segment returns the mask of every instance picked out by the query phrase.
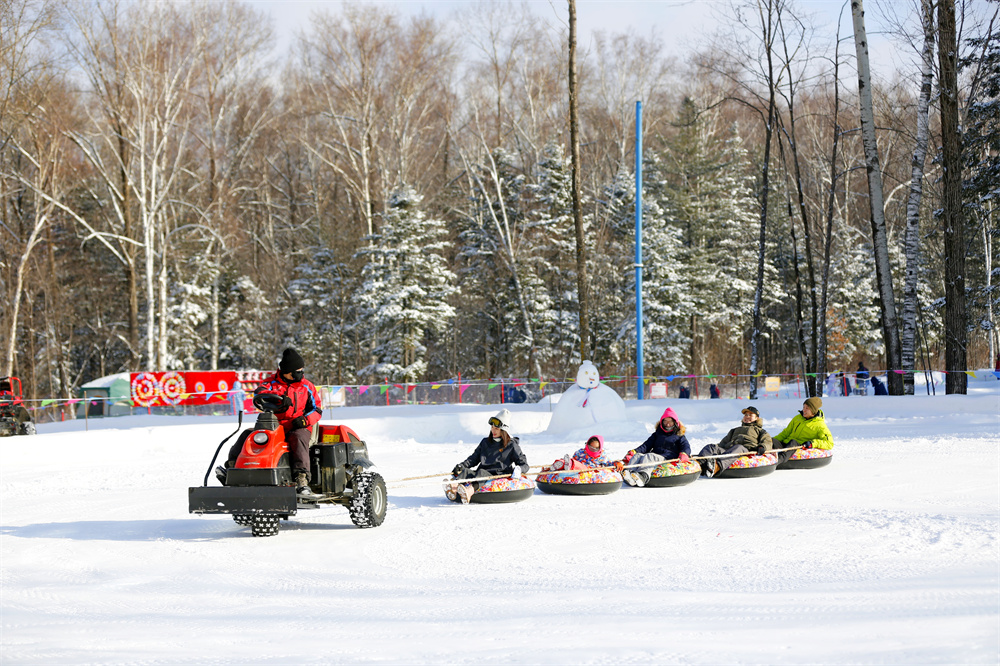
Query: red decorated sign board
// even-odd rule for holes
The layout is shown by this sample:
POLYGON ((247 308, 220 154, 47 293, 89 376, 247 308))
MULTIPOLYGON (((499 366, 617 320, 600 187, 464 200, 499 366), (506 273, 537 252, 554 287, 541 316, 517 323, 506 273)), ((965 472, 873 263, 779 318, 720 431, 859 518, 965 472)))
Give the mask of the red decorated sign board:
POLYGON ((247 402, 253 389, 272 373, 257 371, 170 371, 166 372, 152 372, 130 373, 132 405, 142 407, 187 405, 192 406, 225 403, 235 400, 241 403, 247 402))

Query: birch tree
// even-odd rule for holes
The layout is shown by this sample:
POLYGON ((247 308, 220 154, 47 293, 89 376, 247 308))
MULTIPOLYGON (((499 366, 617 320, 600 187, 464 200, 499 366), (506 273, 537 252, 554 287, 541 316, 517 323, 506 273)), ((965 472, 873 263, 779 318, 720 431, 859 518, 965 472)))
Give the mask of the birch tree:
POLYGON ((861 126, 869 188, 869 205, 876 273, 876 285, 880 300, 889 394, 903 395, 902 376, 894 371, 902 369, 900 344, 884 210, 884 200, 881 171, 875 130, 867 40, 862 0, 852 0, 852 14, 858 67, 861 126))

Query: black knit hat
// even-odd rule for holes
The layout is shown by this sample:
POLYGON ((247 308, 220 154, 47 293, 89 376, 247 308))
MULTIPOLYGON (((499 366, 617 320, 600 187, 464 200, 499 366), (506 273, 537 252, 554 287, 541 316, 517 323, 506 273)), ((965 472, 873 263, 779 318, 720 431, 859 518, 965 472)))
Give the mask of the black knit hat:
POLYGON ((279 370, 283 373, 289 373, 304 368, 304 360, 298 352, 292 348, 285 348, 282 358, 279 364, 279 370))

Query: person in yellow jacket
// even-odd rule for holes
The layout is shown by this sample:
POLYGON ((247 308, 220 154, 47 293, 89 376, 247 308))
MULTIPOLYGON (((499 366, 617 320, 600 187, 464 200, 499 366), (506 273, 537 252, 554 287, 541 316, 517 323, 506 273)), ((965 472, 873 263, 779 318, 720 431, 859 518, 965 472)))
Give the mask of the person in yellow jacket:
MULTIPOLYGON (((834 445, 832 435, 825 422, 825 418, 822 409, 822 399, 818 397, 811 397, 804 401, 802 411, 793 418, 789 424, 777 435, 773 439, 782 445, 774 448, 784 448, 800 446, 804 448, 832 449, 834 445)), ((777 453, 780 464, 785 462, 793 455, 795 451, 782 451, 777 453)))

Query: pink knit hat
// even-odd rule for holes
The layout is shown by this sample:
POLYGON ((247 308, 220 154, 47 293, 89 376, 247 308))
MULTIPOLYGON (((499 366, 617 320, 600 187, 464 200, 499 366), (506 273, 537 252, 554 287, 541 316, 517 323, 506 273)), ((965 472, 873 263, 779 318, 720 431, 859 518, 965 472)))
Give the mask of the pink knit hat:
POLYGON ((591 458, 596 458, 601 456, 603 452, 603 448, 604 444, 602 436, 598 435, 595 435, 588 438, 584 448, 586 455, 591 458), (598 440, 598 448, 596 452, 586 445, 593 439, 598 440))
POLYGON ((676 422, 678 431, 683 432, 685 429, 681 421, 672 408, 668 407, 664 412, 660 418, 658 422, 657 427, 662 428, 661 424, 664 418, 672 418, 676 422))

